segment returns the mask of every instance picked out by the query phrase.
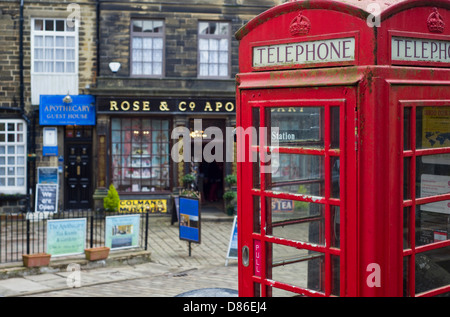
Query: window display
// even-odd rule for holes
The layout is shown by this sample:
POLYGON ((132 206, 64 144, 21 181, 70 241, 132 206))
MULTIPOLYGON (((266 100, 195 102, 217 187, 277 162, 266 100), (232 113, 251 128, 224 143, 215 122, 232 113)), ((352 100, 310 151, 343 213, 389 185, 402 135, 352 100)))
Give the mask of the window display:
POLYGON ((114 118, 111 123, 112 165, 113 182, 119 192, 125 192, 140 193, 160 191, 170 189, 169 159, 169 120, 132 118, 124 118, 122 119, 114 118))

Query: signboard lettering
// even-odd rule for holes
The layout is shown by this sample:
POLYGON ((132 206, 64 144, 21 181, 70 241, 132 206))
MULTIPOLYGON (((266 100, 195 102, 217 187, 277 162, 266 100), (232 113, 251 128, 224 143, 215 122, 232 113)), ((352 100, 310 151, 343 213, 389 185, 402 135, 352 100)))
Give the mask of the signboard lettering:
POLYGON ((63 103, 64 96, 60 95, 41 95, 40 99, 39 120, 40 125, 96 125, 95 106, 95 97, 88 95, 71 96, 72 102, 68 104, 63 103))
POLYGON ((35 212, 48 212, 52 213, 57 212, 58 202, 58 185, 54 184, 36 184, 36 195, 35 212))
POLYGON ((164 99, 160 98, 112 98, 98 97, 98 112, 103 113, 113 113, 123 112, 138 113, 142 112, 151 113, 235 113, 235 99, 204 99, 200 98, 194 99, 168 98, 164 99))
POLYGON ((143 213, 147 212, 152 213, 167 213, 167 200, 163 199, 157 200, 149 200, 144 199, 140 200, 121 200, 119 204, 119 213, 129 213, 134 212, 139 213, 143 213))
POLYGON ((59 220, 47 220, 47 253, 49 253, 53 256, 58 256, 80 254, 84 253, 86 237, 86 218, 79 218, 81 219, 59 220))
POLYGON ((443 41, 439 40, 401 37, 393 36, 391 40, 391 58, 393 62, 397 61, 410 62, 429 62, 450 63, 450 41, 443 41))
POLYGON ((269 67, 284 66, 304 64, 311 64, 337 62, 346 62, 355 60, 355 38, 349 37, 350 38, 330 39, 326 40, 305 42, 274 45, 262 46, 253 47, 253 67, 269 67))

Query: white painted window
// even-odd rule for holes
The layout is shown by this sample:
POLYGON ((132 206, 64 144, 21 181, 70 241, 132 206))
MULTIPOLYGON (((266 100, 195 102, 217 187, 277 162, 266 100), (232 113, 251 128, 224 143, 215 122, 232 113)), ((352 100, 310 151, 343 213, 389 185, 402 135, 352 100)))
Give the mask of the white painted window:
POLYGON ((26 194, 26 182, 27 172, 26 168, 27 152, 27 127, 25 121, 21 120, 0 119, 0 193, 9 194, 26 194))
POLYGON ((35 73, 63 73, 74 74, 78 72, 77 68, 78 60, 78 45, 76 26, 71 26, 63 19, 34 19, 32 32, 33 36, 33 58, 32 71, 35 73))
POLYGON ((79 22, 70 20, 54 18, 33 18, 31 26, 31 78, 32 104, 35 105, 39 104, 40 95, 65 95, 68 93, 72 95, 78 95, 78 84, 79 44, 78 26, 79 22))
POLYGON ((133 20, 131 27, 131 76, 157 77, 162 77, 164 73, 164 21, 158 20, 133 20))
POLYGON ((230 36, 231 32, 230 27, 230 23, 224 22, 199 22, 199 34, 198 32, 199 41, 198 48, 199 52, 198 56, 199 73, 199 77, 216 78, 230 78, 230 36))

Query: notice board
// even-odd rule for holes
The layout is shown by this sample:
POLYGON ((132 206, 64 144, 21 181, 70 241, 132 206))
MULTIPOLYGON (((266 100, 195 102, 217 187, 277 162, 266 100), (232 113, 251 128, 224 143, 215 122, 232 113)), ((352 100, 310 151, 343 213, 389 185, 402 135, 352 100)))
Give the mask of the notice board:
POLYGON ((81 218, 77 219, 51 220, 47 220, 47 252, 53 256, 65 256, 70 255, 83 254, 86 244, 86 218, 81 218))
POLYGON ((180 197, 179 202, 179 234, 180 240, 185 240, 190 242, 201 243, 201 228, 200 215, 199 200, 194 198, 184 197, 180 197))
POLYGON ((140 215, 128 215, 124 216, 112 216, 106 217, 105 228, 105 246, 109 247, 111 250, 128 248, 139 247, 140 215))

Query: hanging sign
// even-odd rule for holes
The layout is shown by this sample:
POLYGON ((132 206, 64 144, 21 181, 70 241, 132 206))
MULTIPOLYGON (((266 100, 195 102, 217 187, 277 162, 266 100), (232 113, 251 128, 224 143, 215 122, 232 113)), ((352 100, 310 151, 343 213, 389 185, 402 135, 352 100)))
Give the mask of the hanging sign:
POLYGON ((53 213, 57 212, 58 202, 58 185, 54 184, 36 184, 36 195, 35 212, 44 212, 53 213))
POLYGON ((84 253, 86 238, 86 218, 81 218, 77 219, 51 220, 47 220, 47 252, 53 256, 63 256, 80 254, 84 253))

